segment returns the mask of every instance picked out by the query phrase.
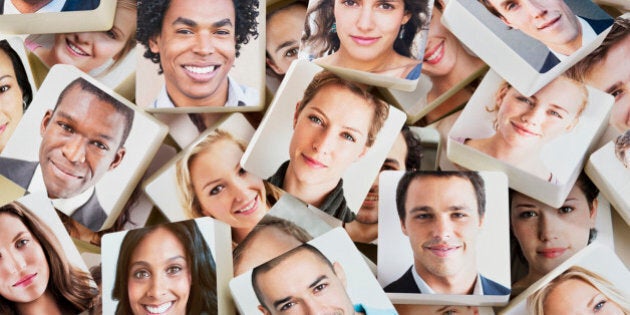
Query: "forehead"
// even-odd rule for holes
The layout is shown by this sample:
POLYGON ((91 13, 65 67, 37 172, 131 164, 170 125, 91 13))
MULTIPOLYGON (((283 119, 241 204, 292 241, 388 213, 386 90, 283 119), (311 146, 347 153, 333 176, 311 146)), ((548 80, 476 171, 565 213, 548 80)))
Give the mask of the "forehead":
POLYGON ((180 18, 191 20, 198 24, 214 23, 216 21, 228 18, 234 23, 235 19, 235 10, 233 0, 171 0, 170 4, 164 16, 163 26, 167 26, 180 18))
POLYGON ((10 58, 5 51, 0 49, 0 76, 6 75, 7 74, 12 76, 15 77, 15 74, 13 64, 10 58))
POLYGON ((176 235, 166 228, 161 227, 145 235, 143 239, 138 243, 131 256, 131 262, 142 260, 152 263, 158 263, 162 261, 162 257, 170 258, 177 255, 185 256, 184 246, 176 235))
POLYGON ((585 93, 583 93, 583 86, 574 81, 564 77, 558 77, 533 95, 542 102, 559 106, 563 108, 572 114, 577 114, 581 109, 585 100, 585 93))
POLYGON ((588 83, 601 90, 607 90, 612 84, 618 82, 616 81, 626 82, 630 81, 630 63, 627 61, 630 54, 630 32, 628 32, 624 38, 610 47, 604 59, 593 65, 592 69, 587 76, 588 83))
POLYGON ((422 176, 412 180, 408 188, 406 204, 408 205, 407 210, 411 207, 421 205, 425 205, 433 207, 441 208, 445 206, 456 205, 466 205, 475 209, 477 208, 475 190, 471 182, 466 178, 455 176, 442 177, 432 176, 422 176))
POLYGON ((88 91, 84 90, 79 86, 75 85, 68 90, 54 110, 54 115, 58 116, 62 115, 74 118, 78 124, 83 123, 88 127, 99 129, 106 129, 112 132, 120 131, 121 136, 127 122, 125 116, 121 113, 117 111, 113 104, 100 99, 94 94, 88 91))
POLYGON ((329 84, 320 88, 311 100, 307 103, 302 111, 309 109, 316 108, 323 112, 328 118, 337 122, 341 125, 367 133, 371 119, 374 113, 374 107, 363 97, 358 95, 351 91, 346 87, 334 84, 329 84))
POLYGON ((310 284, 313 280, 313 277, 320 275, 329 275, 334 273, 328 264, 314 253, 308 250, 302 249, 297 250, 297 251, 285 254, 284 259, 277 265, 267 272, 267 275, 272 276, 282 275, 282 278, 295 283, 306 283, 310 284))
POLYGON ((4 226, 3 227, 2 231, 6 233, 0 233, 1 236, 13 238, 16 235, 11 235, 11 233, 7 233, 5 232, 14 231, 18 232, 21 231, 26 231, 30 232, 21 219, 14 215, 9 213, 0 213, 0 226, 4 226))
POLYGON ((400 166, 404 168, 408 150, 408 148, 403 135, 399 133, 390 151, 387 156, 387 158, 395 160, 399 162, 400 166))
POLYGON ((243 251, 241 263, 239 269, 244 270, 252 268, 268 261, 301 245, 301 242, 291 235, 273 226, 269 226, 257 232, 250 241, 247 247, 243 251))
MULTIPOLYGON (((582 301, 586 302, 591 300, 594 294, 598 292, 594 287, 580 279, 575 278, 571 278, 562 282, 552 289, 548 296, 546 304, 550 304, 554 305, 556 303, 550 303, 553 302, 564 301, 576 303, 578 301, 582 301)), ((555 305, 556 307, 559 305, 555 305)))
POLYGON ((192 160, 190 167, 192 168, 199 164, 203 165, 204 167, 208 166, 212 167, 213 166, 223 167, 228 166, 230 170, 234 168, 234 161, 238 162, 242 156, 243 152, 239 145, 230 139, 220 139, 208 145, 205 149, 198 153, 196 155, 192 160))

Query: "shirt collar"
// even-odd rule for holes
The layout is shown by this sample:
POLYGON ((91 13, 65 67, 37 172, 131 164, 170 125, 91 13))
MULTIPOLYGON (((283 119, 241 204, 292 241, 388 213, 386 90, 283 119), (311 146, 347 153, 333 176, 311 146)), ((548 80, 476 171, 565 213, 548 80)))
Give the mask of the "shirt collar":
MULTIPOLYGON (((228 98, 224 106, 227 107, 234 107, 239 106, 256 105, 256 99, 258 96, 257 90, 243 85, 238 84, 235 80, 228 76, 228 98)), ((166 85, 164 85, 153 104, 153 108, 173 108, 176 107, 166 91, 166 85)))
MULTIPOLYGON (((60 199, 51 199, 54 208, 60 211, 69 216, 71 216, 74 212, 88 201, 94 192, 94 186, 93 186, 76 196, 70 198, 60 199)), ((30 183, 27 190, 30 192, 46 192, 45 185, 43 179, 43 175, 40 164, 38 165, 34 173, 30 183)))
MULTIPOLYGON (((414 264, 411 268, 412 274, 418 288, 423 294, 435 294, 435 292, 421 277, 417 272, 414 264)), ((483 289, 480 274, 477 274, 475 282, 473 291, 472 295, 483 295, 483 289)))
MULTIPOLYGON (((60 12, 65 4, 66 0, 53 0, 47 4, 43 7, 34 13, 55 12, 60 12)), ((3 14, 21 14, 13 4, 11 0, 5 0, 4 5, 3 14)))

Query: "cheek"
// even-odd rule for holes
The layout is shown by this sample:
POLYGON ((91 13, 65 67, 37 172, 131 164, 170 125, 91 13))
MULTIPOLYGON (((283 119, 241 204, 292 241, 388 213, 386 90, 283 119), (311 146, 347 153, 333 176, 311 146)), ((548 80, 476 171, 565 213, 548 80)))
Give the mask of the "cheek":
POLYGON ((133 305, 139 302, 140 298, 142 298, 147 290, 147 287, 143 284, 137 281, 134 281, 134 279, 128 279, 128 297, 130 305, 134 306, 133 305))
POLYGON ((534 245, 537 243, 538 239, 537 235, 538 233, 537 229, 537 225, 533 223, 524 223, 520 222, 520 223, 513 224, 512 229, 513 227, 513 232, 516 238, 521 245, 524 250, 530 245, 534 245))
POLYGON ((200 198, 201 208, 204 215, 219 219, 223 218, 228 213, 233 199, 227 191, 223 191, 220 196, 208 196, 200 198))

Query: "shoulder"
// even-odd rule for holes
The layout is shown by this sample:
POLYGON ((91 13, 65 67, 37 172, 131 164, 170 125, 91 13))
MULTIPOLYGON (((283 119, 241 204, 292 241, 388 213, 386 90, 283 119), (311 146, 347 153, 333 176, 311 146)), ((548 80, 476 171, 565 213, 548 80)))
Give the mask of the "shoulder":
POLYGON ((95 9, 99 6, 100 2, 100 0, 66 0, 66 1, 62 9, 62 11, 76 11, 91 10, 95 9))
POLYGON ((411 80, 415 80, 419 78, 421 73, 422 67, 422 63, 417 63, 417 64, 413 66, 406 76, 405 79, 411 80))
POLYGON ((0 174, 24 188, 27 187, 37 167, 38 163, 24 160, 16 159, 12 158, 0 157, 0 174))
POLYGON ((362 314, 371 315, 394 315, 398 313, 393 309, 381 309, 373 308, 364 304, 360 303, 362 304, 355 304, 354 307, 355 312, 364 313, 362 314))
POLYGON ((254 106, 260 104, 260 94, 258 89, 256 88, 241 84, 232 78, 228 76, 228 99, 225 106, 254 106))
POLYGON ((402 293, 421 293, 416 284, 411 270, 412 266, 403 274, 400 278, 386 286, 384 289, 385 292, 402 293))
POLYGON ((510 289, 494 281, 484 277, 480 275, 480 279, 481 278, 484 295, 509 295, 511 291, 510 289))
POLYGON ((604 19, 591 19, 584 17, 579 17, 585 20, 593 29, 598 34, 602 32, 609 27, 615 22, 612 18, 604 19))
POLYGON ((78 222, 82 224, 88 228, 93 231, 98 231, 101 227, 107 218, 107 214, 102 207, 95 192, 94 192, 88 201, 80 207, 73 213, 71 217, 78 222))

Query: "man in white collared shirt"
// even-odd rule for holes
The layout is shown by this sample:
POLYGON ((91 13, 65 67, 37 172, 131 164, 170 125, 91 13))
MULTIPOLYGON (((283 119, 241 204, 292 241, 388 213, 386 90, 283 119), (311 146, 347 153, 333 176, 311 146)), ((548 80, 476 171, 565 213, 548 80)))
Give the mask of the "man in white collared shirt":
POLYGON ((397 208, 403 233, 408 236, 414 257, 414 263, 402 277, 386 286, 384 291, 399 293, 447 294, 510 295, 510 290, 502 285, 484 277, 478 273, 476 249, 478 235, 482 226, 485 212, 485 199, 484 180, 475 172, 426 172, 417 171, 406 173, 399 181, 396 198, 397 208))
POLYGON ((71 11, 92 10, 98 7, 100 3, 100 0, 42 0, 38 1, 29 0, 31 1, 23 0, 0 0, 0 14, 11 14, 34 13, 59 12, 64 11, 71 11))

